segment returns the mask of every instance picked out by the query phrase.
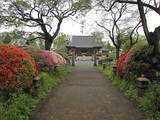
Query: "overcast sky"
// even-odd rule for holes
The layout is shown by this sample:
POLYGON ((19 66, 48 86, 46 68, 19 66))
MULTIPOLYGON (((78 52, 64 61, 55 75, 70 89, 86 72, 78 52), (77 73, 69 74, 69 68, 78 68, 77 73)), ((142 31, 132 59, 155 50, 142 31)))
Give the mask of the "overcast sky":
MULTIPOLYGON (((70 19, 68 19, 64 21, 61 27, 61 32, 63 32, 67 34, 74 35, 82 35, 81 30, 81 26, 83 26, 79 23, 83 18, 76 21, 80 21, 78 22, 73 21, 70 19)), ((86 15, 86 18, 85 19, 87 24, 85 24, 84 31, 83 35, 89 35, 91 32, 96 31, 102 31, 101 27, 100 29, 96 24, 95 25, 93 20, 96 20, 100 19, 99 18, 99 16, 92 12, 90 14, 86 15), (94 19, 92 20, 90 19, 90 18, 94 19)), ((158 15, 154 12, 151 12, 147 14, 148 26, 150 31, 154 31, 155 27, 160 26, 160 16, 158 15)), ((141 34, 143 34, 143 30, 141 28, 141 34)))
MULTIPOLYGON (((76 19, 74 18, 75 21, 74 21, 69 18, 65 19, 62 24, 60 32, 62 32, 69 35, 86 35, 90 35, 91 32, 98 31, 103 31, 103 29, 98 27, 95 23, 94 21, 100 20, 100 16, 93 11, 88 14, 87 14, 85 18, 81 18, 76 19), (86 20, 86 23, 84 27, 84 33, 82 34, 81 31, 82 25, 79 23, 84 19, 86 20)), ((154 12, 151 12, 147 14, 148 26, 150 31, 154 31, 155 27, 160 26, 160 16, 158 15, 154 12)), ((23 28, 23 29, 27 30, 26 29, 30 31, 34 31, 38 29, 37 28, 33 29, 35 28, 23 28)), ((0 28, 0 32, 7 31, 8 31, 8 28, 2 28, 1 30, 0 28)), ((140 33, 143 34, 143 30, 141 28, 140 33)), ((9 30, 11 30, 10 28, 9 30)))

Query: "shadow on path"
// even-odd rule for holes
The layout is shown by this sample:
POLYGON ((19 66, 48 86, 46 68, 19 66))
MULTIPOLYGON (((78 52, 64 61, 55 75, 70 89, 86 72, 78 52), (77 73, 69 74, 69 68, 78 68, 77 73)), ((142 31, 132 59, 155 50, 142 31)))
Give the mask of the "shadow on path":
POLYGON ((105 78, 102 74, 92 67, 90 66, 82 65, 84 66, 76 66, 73 72, 72 72, 67 76, 65 81, 60 85, 57 87, 55 91, 51 92, 47 98, 40 104, 35 112, 34 112, 29 120, 143 120, 143 115, 134 104, 125 97, 119 90, 119 89, 112 85, 110 81, 105 78))

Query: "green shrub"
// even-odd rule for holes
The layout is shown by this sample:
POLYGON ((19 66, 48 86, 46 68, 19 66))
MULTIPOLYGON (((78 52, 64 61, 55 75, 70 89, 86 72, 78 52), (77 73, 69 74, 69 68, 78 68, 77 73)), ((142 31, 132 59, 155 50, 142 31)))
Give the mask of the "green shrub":
POLYGON ((142 109, 147 112, 154 118, 158 118, 156 119, 160 118, 160 85, 154 85, 150 84, 149 87, 149 88, 145 95, 140 101, 140 105, 141 109, 142 109))

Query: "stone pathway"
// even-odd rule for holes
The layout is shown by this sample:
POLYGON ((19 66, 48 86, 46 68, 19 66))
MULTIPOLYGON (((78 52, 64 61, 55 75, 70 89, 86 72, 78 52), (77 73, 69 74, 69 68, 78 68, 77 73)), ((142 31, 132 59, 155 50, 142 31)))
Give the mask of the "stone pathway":
POLYGON ((118 88, 112 85, 110 81, 105 78, 101 73, 92 67, 83 65, 84 66, 76 66, 73 72, 72 72, 66 77, 65 81, 49 94, 47 98, 43 100, 41 104, 36 108, 38 109, 34 111, 29 120, 143 120, 143 115, 136 106, 121 93, 118 88))

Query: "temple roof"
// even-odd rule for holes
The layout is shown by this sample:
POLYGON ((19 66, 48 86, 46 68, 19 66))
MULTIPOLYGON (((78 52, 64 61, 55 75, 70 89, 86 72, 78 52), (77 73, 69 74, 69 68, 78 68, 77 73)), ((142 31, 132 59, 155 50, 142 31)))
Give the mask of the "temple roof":
POLYGON ((91 36, 72 36, 72 37, 71 41, 69 45, 67 45, 67 47, 71 47, 82 48, 101 48, 102 46, 97 43, 95 39, 91 36))

